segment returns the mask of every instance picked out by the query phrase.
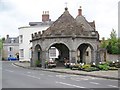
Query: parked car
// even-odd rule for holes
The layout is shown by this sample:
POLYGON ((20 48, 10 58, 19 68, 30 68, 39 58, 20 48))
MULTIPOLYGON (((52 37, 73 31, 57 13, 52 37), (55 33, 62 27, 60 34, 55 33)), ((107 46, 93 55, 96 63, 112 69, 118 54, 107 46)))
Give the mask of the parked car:
POLYGON ((15 57, 8 57, 8 61, 15 61, 19 59, 15 57))

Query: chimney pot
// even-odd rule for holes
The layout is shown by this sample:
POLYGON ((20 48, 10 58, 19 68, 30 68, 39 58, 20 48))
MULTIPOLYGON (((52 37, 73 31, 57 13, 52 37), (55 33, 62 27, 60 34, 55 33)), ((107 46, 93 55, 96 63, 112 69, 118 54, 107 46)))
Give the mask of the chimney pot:
POLYGON ((7 40, 9 37, 9 35, 7 35, 7 40))
POLYGON ((82 14, 82 7, 80 5, 80 8, 78 10, 78 16, 81 16, 82 14))
POLYGON ((43 11, 42 17, 42 21, 45 22, 50 20, 49 17, 49 11, 43 11))

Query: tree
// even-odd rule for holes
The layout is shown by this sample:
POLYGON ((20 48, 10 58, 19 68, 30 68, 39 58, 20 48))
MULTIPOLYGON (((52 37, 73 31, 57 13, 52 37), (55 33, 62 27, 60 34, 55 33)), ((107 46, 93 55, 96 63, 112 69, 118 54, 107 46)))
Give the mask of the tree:
POLYGON ((104 37, 103 36, 100 47, 102 48, 106 48, 107 47, 107 43, 104 37))
POLYGON ((108 53, 111 54, 120 54, 120 38, 117 38, 117 35, 115 30, 113 28, 110 34, 110 38, 106 40, 103 38, 101 42, 101 48, 106 48, 108 53))

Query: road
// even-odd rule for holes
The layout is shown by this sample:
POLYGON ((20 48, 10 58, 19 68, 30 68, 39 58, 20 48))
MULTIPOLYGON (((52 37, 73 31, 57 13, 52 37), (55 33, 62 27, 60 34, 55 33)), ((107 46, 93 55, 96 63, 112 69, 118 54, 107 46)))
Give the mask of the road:
POLYGON ((25 69, 20 67, 14 66, 16 65, 12 64, 13 62, 4 61, 3 63, 2 61, 2 68, 1 67, 0 69, 2 69, 2 84, 2 88, 118 88, 118 81, 116 80, 106 79, 93 77, 87 76, 74 75, 70 74, 60 73, 46 71, 36 70, 25 69))

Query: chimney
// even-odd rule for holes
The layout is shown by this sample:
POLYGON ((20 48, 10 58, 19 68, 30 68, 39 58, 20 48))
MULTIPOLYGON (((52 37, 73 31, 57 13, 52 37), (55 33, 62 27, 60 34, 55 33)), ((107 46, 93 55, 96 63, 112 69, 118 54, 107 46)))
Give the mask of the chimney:
POLYGON ((9 35, 7 35, 7 40, 9 37, 9 35))
POLYGON ((42 18, 42 20, 43 22, 50 21, 49 16, 49 11, 43 11, 42 18))
POLYGON ((78 10, 78 16, 81 16, 82 15, 82 11, 81 7, 82 9, 81 5, 80 8, 78 10))

